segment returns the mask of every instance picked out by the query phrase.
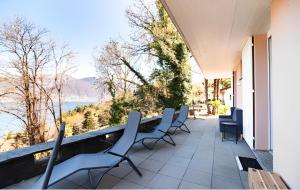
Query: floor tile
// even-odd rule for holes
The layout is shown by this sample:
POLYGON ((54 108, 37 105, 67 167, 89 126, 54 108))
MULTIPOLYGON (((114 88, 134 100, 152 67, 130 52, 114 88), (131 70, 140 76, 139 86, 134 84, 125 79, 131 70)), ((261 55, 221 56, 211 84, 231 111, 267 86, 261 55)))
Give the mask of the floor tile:
POLYGON ((186 181, 198 184, 199 185, 209 188, 210 188, 211 184, 211 174, 202 172, 198 170, 190 169, 188 169, 185 174, 183 180, 186 181))
POLYGON ((175 156, 171 158, 168 162, 170 164, 178 166, 187 167, 190 161, 190 159, 180 157, 176 156, 175 158, 175 156))
POLYGON ((173 153, 171 152, 160 151, 158 152, 153 153, 150 157, 150 159, 157 160, 165 163, 166 162, 172 157, 173 153))
POLYGON ((110 189, 115 185, 121 181, 121 179, 117 177, 110 175, 106 174, 108 175, 104 175, 97 188, 98 189, 110 189))
MULTIPOLYGON (((134 155, 130 155, 129 157, 133 163, 137 166, 143 161, 146 159, 144 158, 142 158, 134 155)), ((130 164, 126 161, 121 162, 123 163, 126 164, 130 164)))
POLYGON ((158 172, 161 174, 173 177, 180 179, 184 176, 186 169, 186 167, 184 167, 176 166, 171 164, 167 164, 158 172))
POLYGON ((240 180, 236 180, 231 178, 227 178, 222 176, 213 176, 212 179, 212 188, 217 189, 241 189, 243 188, 242 184, 240 180))
POLYGON ((116 184, 116 185, 111 188, 113 189, 142 189, 144 186, 133 183, 129 181, 123 180, 121 180, 121 181, 116 184))
POLYGON ((129 175, 124 178, 127 182, 128 181, 144 186, 145 186, 151 181, 156 174, 157 173, 155 173, 151 171, 140 168, 139 169, 142 174, 142 176, 140 176, 134 171, 132 171, 129 175))
POLYGON ((159 161, 150 159, 147 159, 143 161, 139 166, 141 168, 146 169, 152 171, 156 173, 157 172, 163 167, 164 163, 159 161))
POLYGON ((239 170, 238 171, 237 167, 221 165, 217 165, 219 166, 214 166, 213 169, 213 175, 217 175, 226 177, 231 178, 240 179, 239 170))
POLYGON ((121 178, 125 177, 127 175, 133 170, 131 166, 127 164, 119 164, 119 167, 114 168, 109 171, 108 173, 111 175, 121 178))
POLYGON ((181 180, 171 177, 160 174, 156 174, 154 177, 146 187, 146 188, 157 189, 177 189, 179 187, 180 181, 181 180))
POLYGON ((208 189, 208 187, 199 185, 200 184, 193 183, 186 181, 182 181, 179 187, 179 189, 208 189))

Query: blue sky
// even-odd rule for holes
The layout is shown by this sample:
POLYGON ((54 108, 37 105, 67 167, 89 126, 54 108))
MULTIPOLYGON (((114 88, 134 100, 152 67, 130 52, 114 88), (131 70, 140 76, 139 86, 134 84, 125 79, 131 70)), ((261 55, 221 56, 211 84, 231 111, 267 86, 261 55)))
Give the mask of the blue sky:
POLYGON ((40 27, 45 28, 49 31, 53 39, 61 43, 65 42, 69 44, 76 54, 76 62, 77 70, 73 77, 80 78, 95 75, 94 62, 92 56, 95 47, 100 47, 106 43, 110 38, 127 39, 131 29, 129 26, 125 13, 127 8, 132 5, 133 0, 0 0, 0 23, 6 22, 17 16, 23 17, 40 27))
MULTIPOLYGON (((111 39, 128 39, 131 31, 125 12, 129 7, 133 5, 134 0, 0 0, 0 24, 1 24, 10 20, 17 16, 22 17, 42 28, 47 29, 50 33, 52 38, 59 43, 68 43, 72 49, 76 54, 75 60, 74 60, 77 70, 73 75, 73 77, 79 78, 95 76, 95 70, 93 56, 96 47, 100 48, 111 39)), ((194 60, 191 60, 193 73, 192 74, 193 81, 197 82, 202 79, 202 75, 195 74, 201 72, 194 60)))

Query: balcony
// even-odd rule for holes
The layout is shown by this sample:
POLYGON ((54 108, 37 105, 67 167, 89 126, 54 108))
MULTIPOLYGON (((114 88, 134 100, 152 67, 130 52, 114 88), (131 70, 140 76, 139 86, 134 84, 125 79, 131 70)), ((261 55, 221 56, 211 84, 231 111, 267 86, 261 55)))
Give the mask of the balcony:
MULTIPOLYGON (((112 170, 102 179, 98 188, 117 189, 137 189, 150 188, 161 189, 165 188, 170 189, 185 189, 194 188, 217 189, 223 188, 235 189, 248 188, 248 183, 247 172, 239 170, 235 160, 235 156, 240 156, 255 157, 253 153, 245 142, 241 141, 237 143, 230 141, 226 141, 222 142, 218 127, 217 119, 207 119, 203 120, 199 119, 190 119, 186 122, 192 133, 177 132, 173 137, 177 145, 175 147, 168 144, 161 140, 152 151, 147 150, 139 144, 133 146, 129 154, 133 161, 140 169, 144 177, 139 177, 125 161, 119 167, 112 170)), ((87 171, 81 171, 54 185, 50 188, 72 188, 76 189, 89 188, 89 183, 87 171)), ((6 188, 27 188, 35 181, 37 177, 35 177, 13 185, 6 188)), ((95 170, 92 175, 97 177, 101 170, 95 170)))

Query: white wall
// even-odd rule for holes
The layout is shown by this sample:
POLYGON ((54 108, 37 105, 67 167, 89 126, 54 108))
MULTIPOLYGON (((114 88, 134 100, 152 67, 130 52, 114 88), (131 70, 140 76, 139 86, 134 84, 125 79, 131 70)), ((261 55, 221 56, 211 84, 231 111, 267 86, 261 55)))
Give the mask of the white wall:
POLYGON ((273 159, 274 171, 279 173, 290 186, 292 188, 300 188, 300 103, 300 35, 300 0, 273 0, 272 4, 271 23, 271 28, 269 33, 272 35, 272 62, 270 74, 271 74, 271 88, 272 120, 274 140, 273 159))
POLYGON ((242 96, 243 104, 242 102, 243 116, 243 135, 245 140, 251 149, 252 147, 253 149, 253 70, 252 72, 253 63, 252 54, 253 56, 252 45, 252 37, 249 37, 249 38, 243 49, 242 54, 242 73, 243 77, 242 82, 243 82, 242 89, 242 96))

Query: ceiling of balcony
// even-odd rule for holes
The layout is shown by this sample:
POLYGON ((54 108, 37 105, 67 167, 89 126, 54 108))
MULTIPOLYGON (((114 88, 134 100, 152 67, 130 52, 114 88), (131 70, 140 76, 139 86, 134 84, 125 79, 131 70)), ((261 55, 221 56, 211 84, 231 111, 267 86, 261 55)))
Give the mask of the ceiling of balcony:
POLYGON ((176 26, 183 36, 197 62, 206 78, 215 78, 230 77, 234 68, 240 61, 242 48, 248 37, 254 34, 266 33, 269 29, 271 0, 187 0, 161 0, 176 26))

